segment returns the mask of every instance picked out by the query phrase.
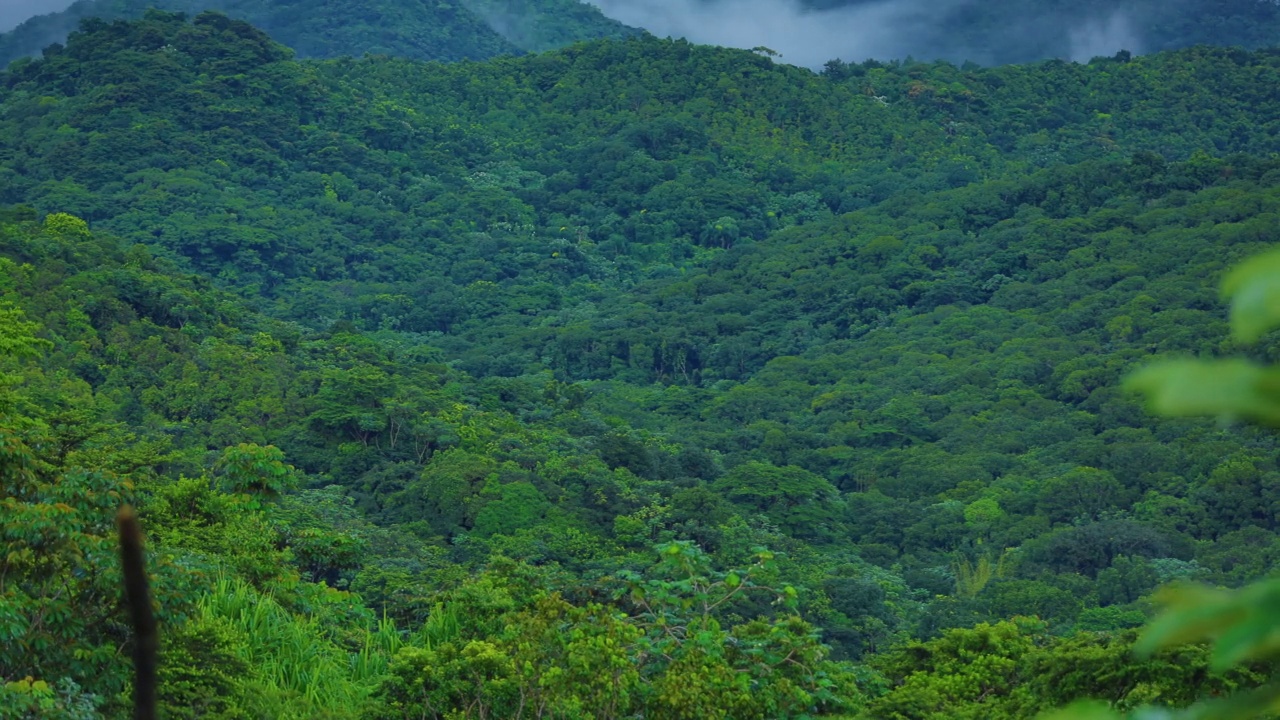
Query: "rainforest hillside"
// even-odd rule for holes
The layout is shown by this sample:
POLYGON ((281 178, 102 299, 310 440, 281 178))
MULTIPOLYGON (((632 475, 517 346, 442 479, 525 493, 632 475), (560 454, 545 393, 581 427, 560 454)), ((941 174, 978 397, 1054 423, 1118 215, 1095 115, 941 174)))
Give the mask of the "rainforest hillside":
POLYGON ((85 21, 136 19, 152 8, 195 15, 211 9, 255 25, 302 57, 335 57, 371 54, 440 61, 476 60, 553 48, 584 40, 631 35, 635 31, 603 16, 595 7, 572 0, 477 0, 460 3, 428 2, 424 0, 330 0, 302 2, 295 0, 79 0, 65 10, 32 18, 7 33, 0 33, 0 68, 21 57, 38 56, 46 46, 62 42, 85 21))
POLYGON ((1148 415, 1120 380, 1155 357, 1236 354, 1216 288, 1225 269, 1279 240, 1280 162, 1275 157, 1278 52, 1215 48, 986 69, 939 63, 831 63, 822 74, 776 63, 765 54, 642 37, 454 66, 385 57, 304 62, 249 24, 210 12, 189 18, 154 11, 136 22, 92 23, 38 60, 18 60, 0 81, 0 500, 7 514, 0 567, 0 702, 24 717, 123 717, 130 688, 110 529, 115 507, 135 503, 150 536, 163 645, 162 700, 171 717, 287 717, 1026 718, 1079 697, 1179 705, 1264 680, 1269 666, 1217 671, 1200 645, 1138 661, 1129 652, 1159 584, 1185 578, 1234 588, 1268 574, 1280 555, 1277 440, 1264 429, 1148 415))

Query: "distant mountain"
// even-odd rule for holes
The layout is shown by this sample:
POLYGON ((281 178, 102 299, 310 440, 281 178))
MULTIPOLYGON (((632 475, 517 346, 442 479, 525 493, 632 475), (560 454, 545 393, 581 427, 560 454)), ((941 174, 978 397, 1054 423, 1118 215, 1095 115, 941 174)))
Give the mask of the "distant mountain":
POLYGON ((549 49, 582 40, 632 35, 639 32, 604 16, 597 8, 572 0, 474 0, 468 3, 447 3, 422 0, 186 0, 80 0, 62 12, 34 17, 0 37, 0 68, 18 58, 38 55, 48 45, 61 42, 88 17, 110 20, 140 18, 149 7, 192 14, 214 9, 264 29, 273 39, 294 49, 300 57, 328 58, 347 55, 384 54, 415 59, 449 61, 484 59, 501 55, 549 49))

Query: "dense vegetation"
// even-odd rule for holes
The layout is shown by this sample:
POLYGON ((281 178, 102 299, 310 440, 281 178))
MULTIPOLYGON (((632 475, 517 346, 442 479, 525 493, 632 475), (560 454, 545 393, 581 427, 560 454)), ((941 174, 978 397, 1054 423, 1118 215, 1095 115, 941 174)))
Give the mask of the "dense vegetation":
POLYGON ((302 57, 325 58, 379 54, 415 59, 448 61, 475 60, 563 46, 577 41, 631 35, 635 31, 603 16, 595 7, 572 0, 476 0, 459 4, 421 0, 307 0, 79 0, 64 11, 34 17, 8 33, 0 33, 0 68, 21 57, 38 56, 46 46, 64 41, 84 21, 138 19, 152 8, 195 15, 212 9, 255 25, 302 57))
POLYGON ((1166 54, 983 69, 939 63, 831 63, 820 76, 756 54, 644 37, 456 66, 383 57, 304 62, 248 24, 212 13, 186 18, 156 12, 137 22, 92 23, 38 60, 18 60, 0 79, 0 397, 0 501, 7 513, 0 576, 0 701, 34 717, 117 716, 129 691, 108 528, 114 507, 135 502, 153 540, 169 717, 728 717, 1023 718, 1083 696, 1128 708, 1155 700, 1171 706, 1263 681, 1268 665, 1218 669, 1199 645, 1136 661, 1128 653, 1156 586, 1179 578, 1235 587, 1267 574, 1280 556, 1277 441, 1261 429, 1148 416, 1119 380, 1152 357, 1233 352, 1214 288, 1226 267, 1280 240, 1280 162, 1273 157, 1280 52, 1197 48, 1166 54))

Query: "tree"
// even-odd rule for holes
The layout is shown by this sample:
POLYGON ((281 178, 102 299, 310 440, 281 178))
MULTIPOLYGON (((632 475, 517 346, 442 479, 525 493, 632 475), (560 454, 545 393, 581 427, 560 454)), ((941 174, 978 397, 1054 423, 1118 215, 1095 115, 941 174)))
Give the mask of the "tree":
POLYGON ((476 515, 474 532, 482 537, 498 534, 510 535, 519 530, 536 526, 551 507, 545 496, 533 485, 527 482, 517 482, 500 485, 496 481, 489 481, 493 485, 499 485, 491 490, 487 487, 481 496, 489 496, 484 505, 476 515))
POLYGON ((1037 508, 1057 524, 1078 520, 1097 521, 1105 510, 1124 505, 1124 488, 1110 472, 1087 467, 1081 467, 1044 481, 1041 485, 1037 508))
POLYGON ((274 500, 287 491, 297 488, 299 480, 295 469, 284 462, 284 453, 274 446, 262 446, 252 443, 243 443, 224 450, 214 469, 220 473, 222 486, 229 492, 246 494, 264 500, 274 500))
MULTIPOLYGON (((28 679, 0 690, 0 701, 13 700, 17 707, 29 706, 32 713, 73 718, 86 705, 114 703, 128 681, 127 661, 116 649, 130 642, 118 600, 121 577, 116 559, 114 516, 120 506, 137 501, 134 479, 107 470, 129 452, 129 448, 101 447, 91 453, 66 451, 65 439, 40 416, 13 414, 20 409, 41 413, 40 406, 14 402, 0 408, 0 529, 0 678, 28 679), (83 467, 77 461, 90 458, 98 460, 99 467, 83 467)), ((151 562, 160 622, 180 622, 194 603, 193 572, 167 554, 158 554, 151 562)), ((0 367, 13 368, 29 362, 47 345, 33 337, 38 328, 9 307, 0 307, 0 367)), ((46 393, 52 388, 34 383, 31 389, 46 393)), ((39 380, 39 374, 27 374, 26 381, 39 380)))
POLYGON ((731 470, 711 486, 733 502, 763 514, 795 536, 819 540, 831 540, 838 531, 840 515, 837 490, 822 477, 796 466, 778 467, 765 462, 754 461, 743 464, 731 470))
POLYGON ((835 710, 858 703, 858 697, 843 669, 826 659, 828 650, 818 642, 817 630, 792 612, 798 593, 792 586, 770 587, 759 581, 773 573, 774 554, 759 548, 752 566, 726 572, 712 571, 709 558, 691 543, 678 541, 657 546, 660 559, 647 578, 626 572, 630 584, 629 601, 634 607, 633 621, 643 632, 639 647, 652 660, 642 675, 652 678, 646 715, 673 720, 698 717, 727 718, 792 718, 814 710, 835 710), (772 597, 772 605, 784 607, 784 613, 740 624, 726 631, 720 621, 736 604, 753 596, 772 597))

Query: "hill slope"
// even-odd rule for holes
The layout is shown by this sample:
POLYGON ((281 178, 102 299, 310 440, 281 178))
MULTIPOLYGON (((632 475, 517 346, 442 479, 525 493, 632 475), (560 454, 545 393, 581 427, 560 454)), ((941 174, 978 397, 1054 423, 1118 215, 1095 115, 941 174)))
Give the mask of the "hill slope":
MULTIPOLYGON (((55 642, 40 677, 68 679, 109 706, 123 685, 114 624, 84 636, 72 620, 112 612, 77 548, 99 547, 115 497, 137 499, 164 549, 162 592, 190 669, 218 663, 224 693, 267 716, 301 698, 339 717, 392 717, 481 704, 507 717, 530 692, 559 707, 667 717, 833 715, 1017 718, 1084 694, 1124 703, 1135 688, 1107 682, 1120 671, 1167 699, 1261 679, 1211 675, 1199 650, 1179 657, 1185 676, 1127 659, 1151 589, 1175 577, 1236 585, 1268 572, 1280 556, 1277 439, 1254 429, 1152 418, 1116 387, 1123 374, 1157 355, 1231 352, 1214 284, 1224 267, 1279 240, 1280 167, 1273 156, 1280 52, 1198 48, 1143 57, 981 69, 938 63, 833 63, 822 76, 750 53, 645 37, 458 66, 387 58, 301 62, 259 30, 224 16, 151 14, 135 23, 92 24, 61 48, 0 74, 0 202, 17 205, 0 222, 0 400, 0 484, 26 514, 5 561, 57 528, 59 574, 81 592, 51 641, 26 621, 6 624, 0 677, 27 671, 20 648, 55 642), (280 660, 316 656, 332 694, 318 695, 280 660), (246 628, 239 610, 276 597, 269 634, 246 628), (1032 667, 1031 672, 974 677, 989 667, 1032 667), (59 487, 107 489, 65 498, 59 487), (548 671, 583 666, 581 679, 548 671)), ((63 601, 36 564, 20 564, 22 619, 63 601)))

